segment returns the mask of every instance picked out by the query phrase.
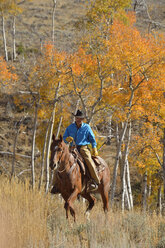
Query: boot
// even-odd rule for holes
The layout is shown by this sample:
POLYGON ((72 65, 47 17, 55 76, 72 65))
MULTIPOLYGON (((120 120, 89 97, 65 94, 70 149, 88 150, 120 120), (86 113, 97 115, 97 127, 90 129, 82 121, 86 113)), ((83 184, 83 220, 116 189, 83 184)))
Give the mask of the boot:
POLYGON ((97 190, 98 188, 98 184, 92 179, 93 180, 89 180, 87 184, 87 192, 92 192, 97 190))

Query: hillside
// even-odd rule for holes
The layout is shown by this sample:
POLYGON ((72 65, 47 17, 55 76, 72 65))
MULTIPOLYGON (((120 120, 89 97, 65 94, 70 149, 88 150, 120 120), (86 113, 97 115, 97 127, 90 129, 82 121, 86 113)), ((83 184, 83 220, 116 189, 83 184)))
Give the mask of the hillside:
MULTIPOLYGON (((16 43, 17 47, 22 46, 29 49, 40 48, 40 44, 44 42, 50 41, 52 36, 52 21, 53 1, 49 0, 44 1, 38 0, 33 0, 31 1, 22 1, 22 4, 19 6, 22 8, 23 12, 16 17, 16 43)), ((79 18, 82 17, 85 12, 85 6, 84 1, 68 0, 57 0, 55 12, 55 44, 58 49, 64 49, 68 50, 73 48, 73 36, 76 36, 74 25, 75 21, 79 18)), ((7 20, 6 28, 7 34, 7 43, 8 47, 12 47, 12 27, 11 18, 7 20)))
MULTIPOLYGON (((17 49, 21 47, 31 50, 39 49, 42 43, 46 42, 51 40, 52 34, 52 22, 53 0, 47 0, 43 1, 39 0, 32 0, 30 1, 21 1, 20 7, 22 8, 23 12, 16 17, 16 43, 17 49)), ((78 32, 75 28, 74 24, 78 19, 84 16, 87 6, 86 1, 82 0, 56 0, 55 21, 55 44, 58 49, 66 50, 70 50, 74 49, 76 39, 78 39, 78 32)), ((137 0, 133 1, 132 8, 136 11, 137 17, 137 25, 141 31, 147 31, 150 22, 151 30, 165 30, 165 4, 163 0, 156 1, 152 0, 137 0)), ((6 22, 6 31, 7 45, 11 53, 12 43, 12 19, 7 17, 6 22)), ((3 49, 2 35, 1 37, 0 44, 1 52, 3 52, 2 47, 3 49)), ((0 27, 1 32, 3 27, 0 27)))
MULTIPOLYGON (((14 64, 16 67, 17 71, 21 76, 26 83, 26 76, 28 75, 29 65, 37 55, 43 43, 51 40, 52 28, 52 12, 53 0, 47 0, 43 1, 39 0, 34 0, 30 1, 22 1, 21 7, 23 10, 22 14, 18 15, 16 19, 16 44, 17 50, 20 54, 14 64), (24 51, 29 55, 24 57, 24 51)), ((86 9, 86 1, 82 0, 57 0, 57 3, 55 15, 55 45, 60 50, 72 51, 75 47, 75 43, 79 37, 79 33, 75 28, 75 22, 80 18, 84 16, 86 9)), ((12 156, 14 140, 18 129, 18 123, 24 113, 19 111, 13 103, 13 95, 7 96, 1 93, 0 106, 0 160, 2 171, 6 168, 11 171, 12 156)), ((150 30, 164 31, 165 23, 164 12, 165 14, 165 4, 163 0, 158 1, 150 0, 146 0, 147 8, 142 0, 133 1, 132 10, 134 7, 137 15, 137 26, 142 32, 146 32, 150 24, 150 30)), ((26 168, 30 165, 31 145, 33 118, 29 113, 22 122, 18 137, 17 143, 16 156, 17 160, 16 165, 16 170, 19 172, 22 165, 26 168)), ((6 32, 7 44, 10 54, 12 50, 12 23, 10 18, 6 18, 6 32)), ((105 150, 106 155, 108 158, 107 160, 112 167, 114 162, 114 157, 112 153, 107 155, 109 148, 108 146, 105 150)), ((1 54, 4 55, 2 41, 2 37, 1 35, 0 48, 1 54)), ((36 149, 36 155, 40 157, 40 153, 36 149)), ((2 27, 0 27, 1 32, 2 34, 2 27)), ((114 150, 114 145, 112 149, 114 150)))

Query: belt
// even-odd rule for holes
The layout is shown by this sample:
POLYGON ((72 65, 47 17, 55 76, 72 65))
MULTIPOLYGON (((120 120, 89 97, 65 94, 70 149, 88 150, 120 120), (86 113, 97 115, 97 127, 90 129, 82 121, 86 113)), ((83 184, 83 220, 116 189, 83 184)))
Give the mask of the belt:
POLYGON ((80 153, 80 149, 83 147, 88 147, 88 145, 77 145, 77 149, 80 153))
POLYGON ((84 147, 88 147, 88 145, 78 145, 75 147, 79 148, 84 147))
POLYGON ((82 147, 88 147, 88 145, 77 145, 75 146, 71 146, 71 148, 75 148, 80 149, 82 147))

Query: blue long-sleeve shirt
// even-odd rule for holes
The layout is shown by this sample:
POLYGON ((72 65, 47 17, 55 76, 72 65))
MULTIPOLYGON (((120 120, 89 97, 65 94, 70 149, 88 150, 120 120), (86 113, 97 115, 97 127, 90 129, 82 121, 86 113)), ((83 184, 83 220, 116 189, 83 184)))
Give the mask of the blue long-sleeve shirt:
POLYGON ((77 127, 76 123, 73 123, 67 127, 63 136, 64 141, 67 143, 66 138, 70 136, 73 137, 76 144, 76 145, 80 146, 83 145, 87 145, 92 144, 92 148, 96 147, 96 142, 94 134, 89 124, 83 123, 82 124, 80 128, 77 127))

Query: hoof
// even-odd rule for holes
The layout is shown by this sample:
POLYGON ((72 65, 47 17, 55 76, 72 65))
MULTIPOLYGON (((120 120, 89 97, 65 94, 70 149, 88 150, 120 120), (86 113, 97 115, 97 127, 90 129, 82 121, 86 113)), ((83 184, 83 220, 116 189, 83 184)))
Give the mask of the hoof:
POLYGON ((88 222, 90 221, 90 213, 91 212, 87 211, 85 212, 85 216, 88 222))

